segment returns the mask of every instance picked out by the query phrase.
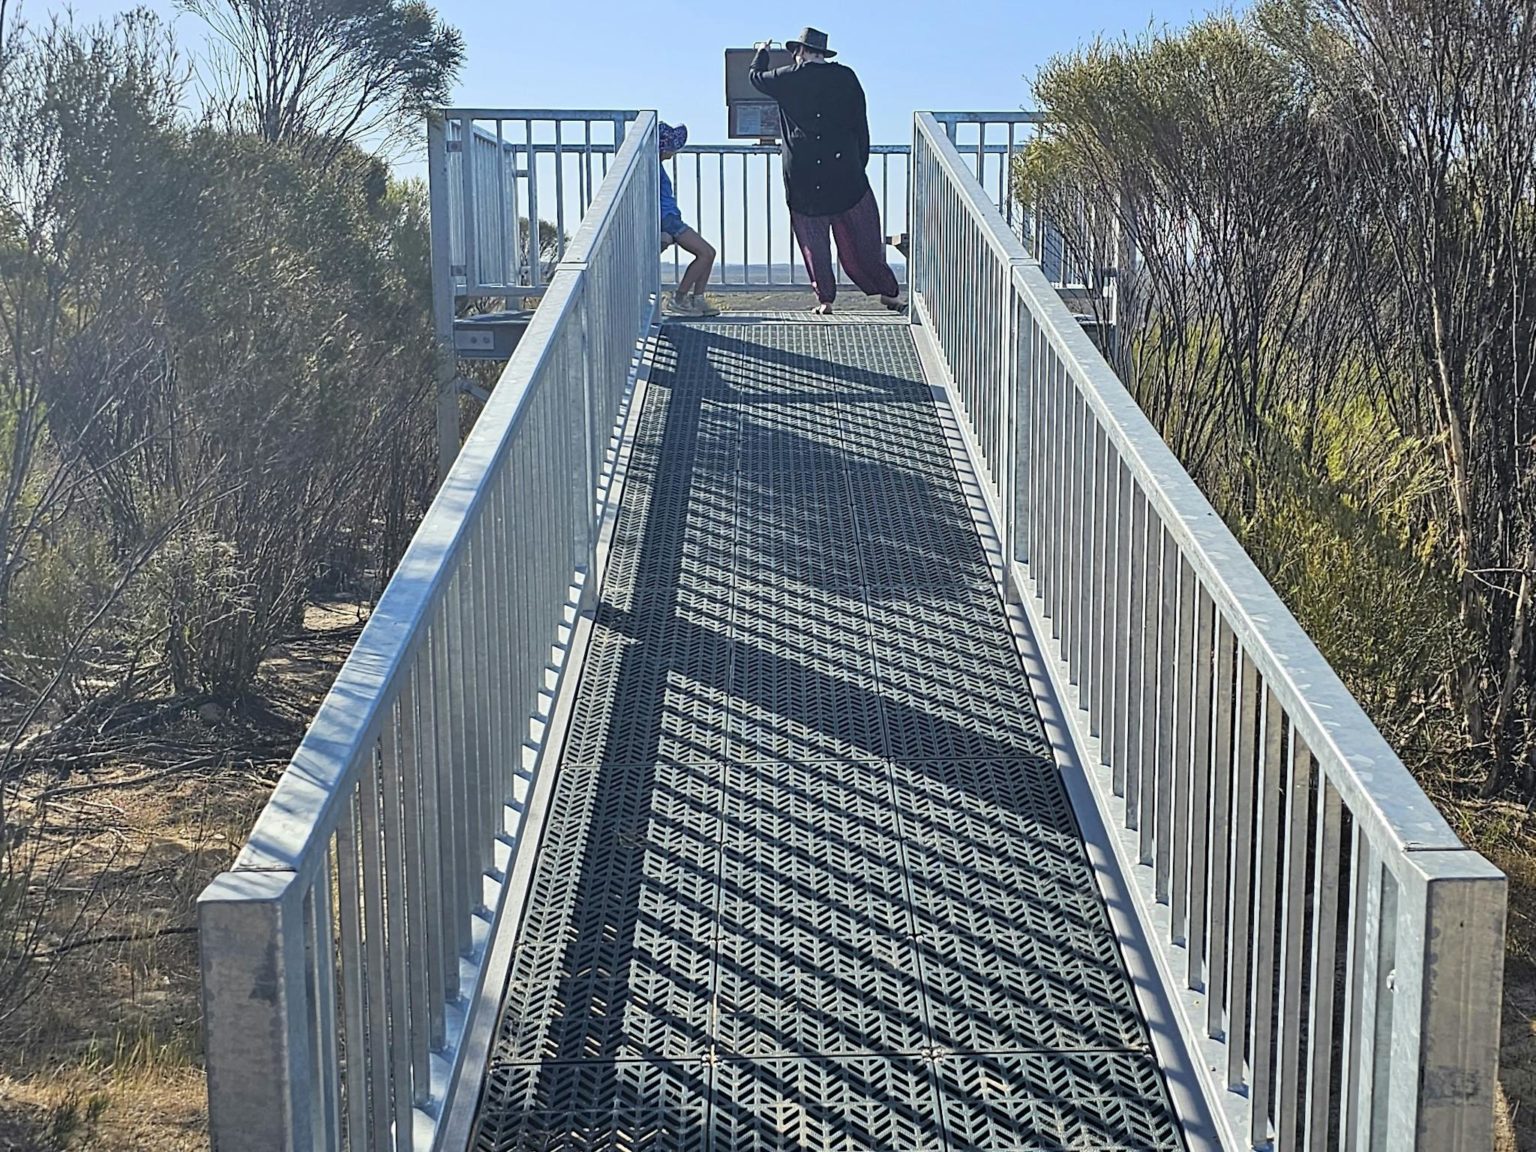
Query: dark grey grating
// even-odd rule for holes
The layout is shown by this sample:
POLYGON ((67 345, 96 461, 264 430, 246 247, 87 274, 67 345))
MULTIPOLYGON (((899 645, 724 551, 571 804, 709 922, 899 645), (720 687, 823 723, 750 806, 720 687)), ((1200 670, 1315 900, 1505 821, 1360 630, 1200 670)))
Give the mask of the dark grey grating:
POLYGON ((1177 1127, 1164 1103, 1160 1072, 1151 1056, 1100 1052, 1013 1052, 978 1056, 951 1056, 938 1060, 937 1078, 951 1152, 986 1152, 1005 1148, 1012 1152, 1060 1152, 1067 1149, 1105 1152, 1171 1152, 1185 1147, 1177 1127))
POLYGON ((724 1060, 715 1070, 715 1097, 710 1123, 713 1150, 737 1149, 832 1152, 927 1152, 944 1148, 930 1061, 922 1058, 867 1055, 843 1058, 724 1060))
POLYGON ((668 325, 656 351, 599 606, 513 961, 474 1138, 479 1150, 910 1150, 1169 1152, 1184 1146, 1127 977, 909 331, 900 323, 733 323, 668 325))

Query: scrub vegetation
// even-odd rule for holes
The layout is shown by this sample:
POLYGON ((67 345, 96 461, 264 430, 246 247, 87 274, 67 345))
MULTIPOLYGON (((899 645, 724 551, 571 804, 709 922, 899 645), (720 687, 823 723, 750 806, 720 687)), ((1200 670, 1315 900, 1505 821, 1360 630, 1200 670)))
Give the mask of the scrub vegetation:
POLYGON ((410 0, 189 0, 188 11, 210 28, 204 55, 185 58, 162 22, 140 10, 98 25, 31 15, 0 3, 0 1148, 173 1148, 203 1145, 193 903, 204 882, 228 863, 431 496, 436 468, 428 226, 424 190, 393 178, 388 159, 421 135, 421 112, 444 101, 463 54, 457 33, 410 0))

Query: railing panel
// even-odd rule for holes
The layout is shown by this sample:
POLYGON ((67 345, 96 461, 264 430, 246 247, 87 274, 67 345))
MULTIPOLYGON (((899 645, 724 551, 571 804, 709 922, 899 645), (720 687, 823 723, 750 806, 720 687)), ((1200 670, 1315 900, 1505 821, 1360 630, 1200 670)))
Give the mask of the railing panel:
MULTIPOLYGON (((440 173, 441 196, 434 192, 434 216, 443 218, 453 296, 515 300, 544 293, 556 263, 565 258, 574 222, 582 218, 637 112, 463 109, 444 111, 439 142, 435 137, 428 165, 440 173)), ((791 230, 777 145, 693 143, 668 162, 682 216, 718 249, 710 286, 717 291, 757 291, 808 286, 808 277, 791 230)), ((1010 174, 1022 150, 1038 133, 1042 117, 1031 112, 936 113, 951 129, 957 153, 1033 256, 1044 258, 1053 283, 1079 287, 1095 282, 1096 271, 1070 263, 1058 231, 1014 198, 1010 174)), ((867 172, 887 237, 913 232, 911 150, 908 144, 874 144, 867 172)), ((675 285, 690 258, 675 248, 659 256, 663 283, 675 285)), ((899 280, 906 283, 906 260, 892 247, 886 251, 899 280)), ((840 284, 851 284, 838 266, 840 284)))
MULTIPOLYGON (((809 280, 792 233, 785 197, 779 148, 771 145, 690 143, 667 163, 683 219, 714 246, 718 253, 710 284, 714 290, 762 291, 792 287, 807 288, 809 280)), ((867 173, 879 210, 883 233, 890 237, 907 231, 909 148, 905 145, 873 145, 867 173)), ((662 256, 663 284, 676 284, 692 258, 674 247, 662 256)), ((905 280, 905 260, 892 247, 886 251, 899 280, 905 280)), ((838 265, 839 283, 851 284, 838 265)))
POLYGON ((1085 744, 1085 763, 1101 812, 1137 835, 1113 839, 1187 1046, 1227 1146, 1453 1152, 1489 1147, 1498 1032, 1505 878, 1459 841, 1355 703, 1078 327, 985 189, 990 129, 973 129, 979 164, 971 167, 957 149, 966 120, 919 115, 914 148, 913 301, 945 360, 977 459, 995 494, 1020 494, 997 525, 1085 744), (1083 583, 1105 596, 1102 612, 1083 608, 1083 583), (1005 355, 1027 326, 1026 355, 1005 355))
MULTIPOLYGON (((547 724, 570 636, 575 590, 590 586, 596 534, 603 511, 598 472, 651 319, 657 291, 656 138, 654 115, 635 119, 569 244, 571 257, 552 276, 542 304, 232 870, 214 880, 200 900, 211 1134, 219 1152, 432 1149, 485 973, 486 945, 505 901, 506 850, 519 834, 530 778, 543 762, 535 736, 547 724)), ((478 220, 473 198, 501 178, 488 169, 463 184, 463 221, 478 220)), ((506 141, 465 131, 475 148, 460 176, 488 153, 494 167, 506 141)), ((464 252, 473 276, 497 272, 495 251, 471 244, 464 252)))
POLYGON ((522 289, 533 295, 542 294, 604 179, 625 138, 627 127, 640 113, 632 111, 585 111, 452 109, 443 112, 447 185, 445 202, 432 206, 449 220, 450 262, 458 296, 516 296, 522 289))

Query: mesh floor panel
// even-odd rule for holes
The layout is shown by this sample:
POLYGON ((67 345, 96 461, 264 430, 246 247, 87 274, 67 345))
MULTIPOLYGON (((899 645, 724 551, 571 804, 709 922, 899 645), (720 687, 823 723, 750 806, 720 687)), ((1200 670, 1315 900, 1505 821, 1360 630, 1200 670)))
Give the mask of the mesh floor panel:
POLYGON ((785 321, 670 324, 664 328, 642 411, 597 617, 513 961, 474 1136, 479 1151, 757 1149, 1168 1152, 1185 1148, 907 326, 900 324, 785 321))

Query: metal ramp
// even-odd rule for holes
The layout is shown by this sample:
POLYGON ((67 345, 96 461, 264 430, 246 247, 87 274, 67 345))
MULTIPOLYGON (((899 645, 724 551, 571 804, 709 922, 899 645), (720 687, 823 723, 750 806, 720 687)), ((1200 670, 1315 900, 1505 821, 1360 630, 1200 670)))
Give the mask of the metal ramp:
MULTIPOLYGON (((1505 877, 1458 840, 1125 390, 1019 235, 1002 167, 1021 113, 916 114, 906 167, 911 327, 885 316, 777 314, 653 328, 660 293, 657 114, 452 109, 429 123, 435 321, 445 353, 487 301, 539 295, 539 305, 462 445, 456 356, 440 364, 441 488, 236 861, 198 899, 210 1141, 218 1152, 457 1152, 480 1149, 1000 1149, 1116 1152, 1484 1152, 1491 1145, 1505 915, 1505 877), (577 228, 545 283, 518 274, 519 220, 561 177, 577 228), (597 118, 613 136, 574 148, 560 126, 597 118)), ((747 268, 772 233, 746 223, 737 289, 763 294, 747 268)))
POLYGON ((472 1146, 485 1152, 567 1149, 1080 1149, 1161 1152, 1185 1147, 1016 648, 996 582, 907 325, 870 320, 781 322, 767 319, 663 327, 637 427, 607 574, 518 938, 472 1146))

